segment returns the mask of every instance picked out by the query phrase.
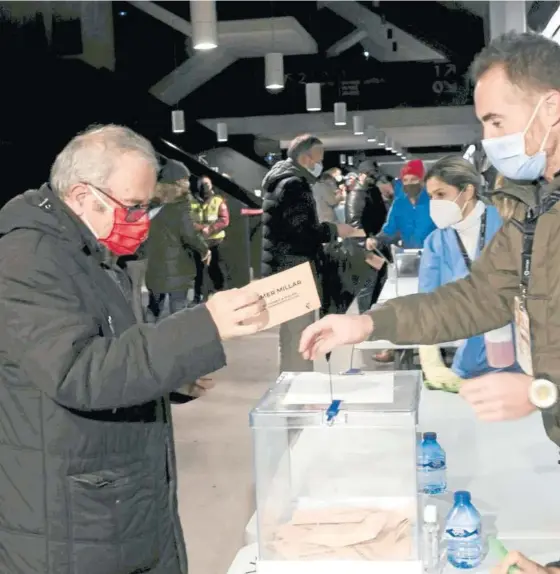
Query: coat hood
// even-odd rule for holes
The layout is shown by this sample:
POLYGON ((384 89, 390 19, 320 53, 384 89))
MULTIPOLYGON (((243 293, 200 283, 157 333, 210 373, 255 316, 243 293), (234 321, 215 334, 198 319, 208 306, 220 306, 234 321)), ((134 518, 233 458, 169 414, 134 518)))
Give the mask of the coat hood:
POLYGON ((536 187, 533 183, 528 181, 526 182, 509 180, 504 178, 504 183, 500 188, 487 192, 487 196, 491 198, 494 194, 503 194, 512 197, 512 198, 525 204, 530 207, 534 207, 537 202, 536 191, 536 187))
POLYGON ((0 211, 0 237, 21 229, 35 230, 44 234, 54 236, 79 250, 87 246, 91 252, 102 252, 102 248, 88 228, 74 215, 54 193, 46 183, 39 190, 29 190, 9 201, 0 211))
POLYGON ((302 178, 306 180, 310 186, 316 183, 317 179, 308 171, 297 164, 292 159, 288 159, 276 163, 265 176, 262 183, 262 189, 266 192, 273 188, 279 181, 293 177, 302 178))

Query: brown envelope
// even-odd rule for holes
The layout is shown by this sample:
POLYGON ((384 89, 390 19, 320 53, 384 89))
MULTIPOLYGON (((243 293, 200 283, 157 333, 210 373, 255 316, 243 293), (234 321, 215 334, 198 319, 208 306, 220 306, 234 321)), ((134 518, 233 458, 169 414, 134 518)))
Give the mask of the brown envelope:
POLYGON ((308 262, 263 279, 253 281, 247 288, 257 292, 266 301, 266 312, 251 320, 245 323, 259 323, 259 330, 267 329, 288 321, 320 308, 321 304, 311 266, 308 262))
POLYGON ((360 523, 364 521, 371 511, 367 509, 353 508, 317 508, 315 509, 299 509, 294 512, 291 522, 294 525, 334 524, 360 523))

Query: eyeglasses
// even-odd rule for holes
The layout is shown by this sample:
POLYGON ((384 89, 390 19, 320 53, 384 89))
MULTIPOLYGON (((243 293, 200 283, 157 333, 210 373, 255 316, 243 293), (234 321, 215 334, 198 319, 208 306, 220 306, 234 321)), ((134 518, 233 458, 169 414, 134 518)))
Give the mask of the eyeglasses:
POLYGON ((118 200, 110 193, 88 182, 82 182, 83 184, 92 188, 126 211, 125 221, 129 223, 136 223, 147 214, 149 219, 151 219, 158 213, 161 208, 161 206, 159 202, 153 200, 146 204, 141 205, 127 206, 118 200))

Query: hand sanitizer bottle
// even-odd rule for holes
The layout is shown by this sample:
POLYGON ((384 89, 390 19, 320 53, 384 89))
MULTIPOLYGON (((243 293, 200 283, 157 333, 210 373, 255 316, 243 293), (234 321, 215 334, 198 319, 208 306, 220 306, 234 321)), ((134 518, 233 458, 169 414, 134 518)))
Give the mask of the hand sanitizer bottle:
POLYGON ((437 508, 435 505, 427 505, 424 509, 423 542, 423 562, 425 574, 439 574, 440 570, 440 530, 438 521, 437 508))

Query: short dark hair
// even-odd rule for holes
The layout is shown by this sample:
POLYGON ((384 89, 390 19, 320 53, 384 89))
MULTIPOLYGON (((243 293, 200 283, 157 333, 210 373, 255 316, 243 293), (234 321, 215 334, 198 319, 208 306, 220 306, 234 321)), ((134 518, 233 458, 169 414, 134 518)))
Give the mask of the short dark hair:
POLYGON ((478 82, 482 75, 495 66, 502 66, 510 82, 519 87, 540 90, 552 89, 560 90, 560 46, 552 40, 535 33, 518 33, 512 31, 497 37, 476 56, 471 66, 471 77, 474 83, 478 82))
POLYGON ((318 146, 322 146, 323 142, 315 136, 310 134, 304 134, 298 136, 292 140, 289 147, 287 152, 287 156, 295 162, 300 155, 308 153, 313 147, 318 146))
POLYGON ((480 190, 482 183, 482 178, 474 166, 467 160, 459 156, 449 155, 437 161, 428 171, 425 177, 425 181, 435 177, 448 185, 452 186, 462 191, 469 185, 473 185, 476 197, 480 194, 480 190))

